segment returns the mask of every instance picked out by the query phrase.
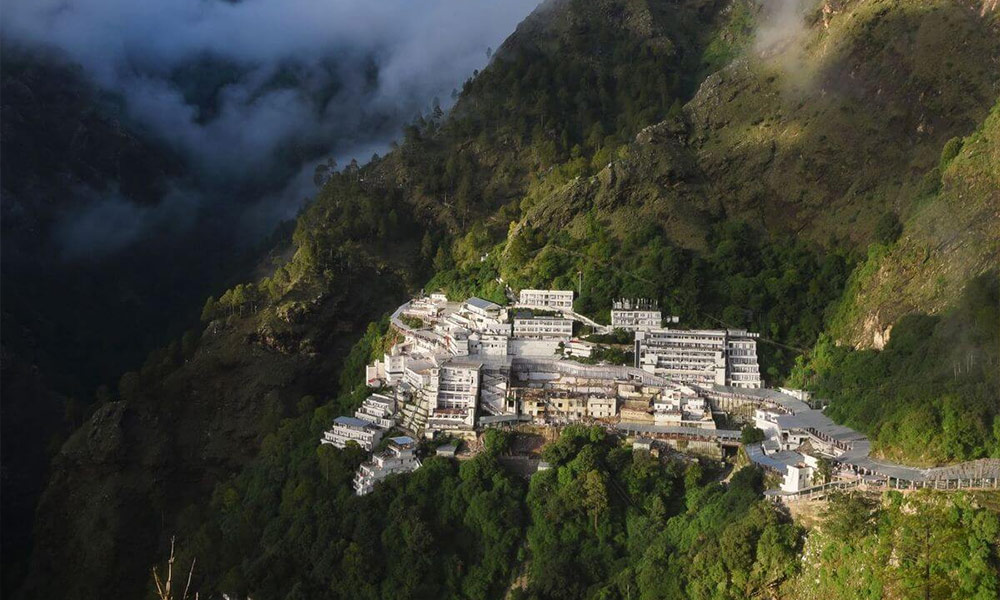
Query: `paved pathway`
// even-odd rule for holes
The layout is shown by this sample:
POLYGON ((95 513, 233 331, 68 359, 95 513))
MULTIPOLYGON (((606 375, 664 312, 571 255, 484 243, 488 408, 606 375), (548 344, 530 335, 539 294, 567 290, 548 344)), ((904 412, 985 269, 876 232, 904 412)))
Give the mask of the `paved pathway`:
MULTIPOLYGON (((716 385, 709 388, 699 388, 708 395, 724 396, 728 398, 740 398, 765 408, 776 408, 794 417, 801 427, 825 443, 835 442, 844 447, 844 452, 833 460, 863 476, 877 476, 883 478, 893 486, 905 485, 923 487, 947 486, 946 482, 988 481, 987 487, 996 486, 1000 479, 1000 459, 983 459, 934 468, 920 468, 872 458, 870 454, 871 444, 867 437, 851 428, 836 424, 820 410, 814 409, 800 399, 777 390, 767 389, 742 389, 716 385)), ((753 457, 757 453, 747 452, 753 457)))

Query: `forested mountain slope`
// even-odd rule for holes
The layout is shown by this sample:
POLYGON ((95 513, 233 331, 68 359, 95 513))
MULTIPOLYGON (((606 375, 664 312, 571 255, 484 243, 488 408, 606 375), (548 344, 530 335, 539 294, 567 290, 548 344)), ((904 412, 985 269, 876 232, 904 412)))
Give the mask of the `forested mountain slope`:
MULTIPOLYGON (((758 3, 720 0, 556 0, 542 5, 464 88, 452 113, 425 115, 408 127, 398 149, 364 167, 336 173, 297 220, 294 257, 266 278, 235 287, 204 306, 204 331, 153 355, 141 372, 123 376, 119 391, 63 446, 36 520, 38 543, 24 596, 84 598, 143 593, 150 566, 172 532, 196 537, 191 552, 205 562, 203 588, 269 597, 337 597, 338 589, 325 573, 347 573, 368 596, 397 597, 397 588, 378 589, 358 565, 381 550, 376 546, 353 549, 336 528, 297 537, 315 523, 311 510, 324 510, 323 519, 372 504, 346 499, 342 485, 354 457, 316 454, 315 437, 332 415, 355 404, 362 365, 387 343, 373 326, 350 355, 348 349, 370 323, 421 286, 486 297, 503 295, 497 276, 514 285, 579 286, 578 309, 601 317, 618 294, 656 298, 685 325, 745 325, 762 332, 768 380, 779 384, 798 356, 812 348, 838 311, 852 269, 876 236, 876 223, 910 222, 940 198, 932 175, 948 139, 970 135, 984 121, 998 93, 1000 46, 997 12, 976 2, 877 0, 816 2, 793 32, 760 30, 758 3)), ((684 514, 656 544, 662 552, 695 553, 700 510, 732 516, 732 544, 766 535, 765 564, 741 563, 726 597, 754 593, 794 574, 787 557, 801 548, 795 529, 750 499, 760 482, 742 480, 730 490, 695 491, 703 481, 694 476, 683 493, 663 490, 657 523, 684 514)), ((470 562, 486 572, 474 594, 459 580, 433 591, 397 572, 411 598, 442 590, 489 598, 508 575, 512 546, 480 512, 458 510, 474 494, 499 503, 516 487, 486 463, 483 473, 455 473, 441 465, 414 479, 417 492, 448 483, 448 511, 424 505, 421 531, 369 532, 363 520, 354 541, 404 538, 397 564, 420 569, 432 534, 459 517, 476 540, 489 539, 501 550, 470 562)), ((611 583, 595 569, 593 579, 566 586, 533 578, 527 593, 540 597, 577 596, 602 589, 627 598, 633 578, 611 583)), ((613 543, 579 560, 623 565, 640 551, 615 536, 638 523, 621 515, 608 532, 594 526, 593 537, 613 543)), ((527 557, 557 558, 552 532, 544 529, 545 502, 538 502, 527 557)), ((627 468, 608 448, 597 475, 627 468)), ((579 534, 590 538, 588 507, 576 505, 579 534)), ((663 580, 652 555, 644 564, 646 585, 663 580)), ((385 497, 377 505, 403 512, 409 502, 385 497)), ((700 582, 670 593, 709 594, 700 582)), ((678 563, 684 582, 707 580, 678 563)), ((496 514, 520 523, 523 515, 508 509, 496 514)), ((571 467, 572 479, 593 469, 571 467)), ((934 310, 913 296, 914 309, 934 310)))
POLYGON ((955 303, 967 281, 976 275, 995 268, 1000 264, 1000 148, 1000 103, 996 103, 979 129, 969 136, 950 139, 942 150, 939 163, 924 177, 931 194, 917 200, 900 230, 892 235, 878 239, 854 277, 851 292, 832 324, 835 337, 851 345, 880 347, 890 337, 892 325, 903 314, 920 311, 937 313, 955 303))
POLYGON ((1000 106, 996 105, 980 129, 968 137, 951 139, 942 152, 940 164, 927 174, 928 186, 938 190, 919 200, 906 224, 880 225, 881 233, 853 274, 844 298, 830 322, 830 331, 795 372, 795 384, 809 386, 831 401, 830 414, 868 433, 876 442, 876 451, 895 458, 930 464, 1000 454, 1000 234, 1000 106))
POLYGON ((53 455, 66 437, 88 417, 92 406, 109 398, 122 371, 141 365, 147 353, 194 326, 206 294, 246 277, 265 256, 275 240, 244 241, 233 223, 232 197, 248 200, 268 188, 258 180, 250 194, 226 190, 169 143, 131 117, 121 96, 98 88, 70 58, 57 52, 15 45, 4 38, 0 80, 2 100, 0 175, 2 199, 2 320, 3 472, 4 502, 3 555, 5 588, 22 573, 30 548, 31 519, 53 455))
MULTIPOLYGON (((179 309, 207 292, 200 275, 189 269, 147 269, 155 262, 141 252, 110 259, 76 255, 78 241, 60 229, 124 228, 123 223, 81 223, 77 218, 85 205, 106 194, 112 207, 105 220, 114 219, 116 209, 142 211, 155 205, 168 188, 168 180, 185 171, 179 157, 124 120, 115 99, 96 92, 77 70, 54 58, 31 56, 4 45, 2 64, 2 109, 0 177, 2 184, 2 276, 3 282, 2 337, 3 507, 4 581, 25 568, 35 503, 45 484, 49 458, 66 435, 85 418, 85 407, 98 384, 113 380, 150 350, 176 334, 192 315, 179 309)), ((214 278, 220 273, 206 268, 214 278)))

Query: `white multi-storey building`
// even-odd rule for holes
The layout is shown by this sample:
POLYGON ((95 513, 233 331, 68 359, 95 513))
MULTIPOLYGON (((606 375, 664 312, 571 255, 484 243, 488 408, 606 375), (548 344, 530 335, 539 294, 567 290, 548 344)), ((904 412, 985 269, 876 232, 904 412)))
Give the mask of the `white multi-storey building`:
POLYGON ((728 332, 726 353, 727 363, 727 379, 730 386, 745 388, 762 388, 762 383, 756 349, 756 334, 751 334, 744 330, 731 330, 728 332))
POLYGON ((389 429, 395 425, 395 409, 396 403, 393 398, 380 394, 373 394, 364 400, 362 404, 355 413, 355 417, 362 420, 367 421, 383 429, 389 429))
POLYGON ((431 386, 436 393, 434 407, 430 415, 428 424, 433 429, 472 429, 475 424, 475 416, 479 398, 481 362, 471 360, 451 358, 441 363, 433 377, 431 386))
POLYGON ((353 483, 354 488, 357 495, 364 495, 372 491, 376 483, 393 474, 412 472, 421 466, 420 460, 415 456, 416 444, 412 437, 404 436, 390 438, 388 446, 385 450, 373 455, 371 460, 361 464, 356 473, 353 483))
POLYGON ((470 333, 469 329, 458 327, 439 327, 435 329, 442 337, 445 341, 447 351, 451 354, 456 355, 466 355, 470 353, 469 337, 470 333))
POLYGON ((635 366, 653 374, 678 381, 705 385, 718 384, 725 385, 725 331, 658 329, 635 332, 635 366))
POLYGON ((411 359, 406 361, 404 372, 403 381, 412 388, 417 389, 428 387, 436 376, 437 366, 433 360, 425 359, 411 359))
POLYGON ((462 306, 463 310, 475 315, 485 318, 490 318, 495 319, 499 318, 502 311, 502 307, 495 303, 476 297, 469 297, 462 306))
POLYGON ((463 324, 467 329, 484 334, 510 335, 511 329, 510 325, 506 320, 506 310, 494 303, 474 297, 465 302, 457 314, 450 315, 449 317, 463 324))
POLYGON ((611 313, 611 325, 613 329, 619 329, 629 331, 658 328, 662 326, 662 315, 655 301, 642 299, 636 300, 622 299, 613 302, 611 313))
POLYGON ((756 335, 743 330, 684 330, 667 328, 636 331, 635 340, 635 366, 653 374, 678 381, 704 385, 725 385, 748 388, 760 388, 761 384, 756 354, 756 335))
POLYGON ((573 291, 569 290, 544 290, 526 289, 520 291, 519 298, 519 305, 526 307, 551 309, 561 311, 572 311, 573 305, 573 291))
POLYGON ((495 334, 482 334, 474 333, 470 338, 469 354, 478 354, 486 356, 497 356, 502 357, 507 355, 509 350, 508 345, 509 341, 509 337, 505 335, 495 334))
POLYGON ((393 386, 403 380, 405 371, 406 356, 399 352, 398 346, 393 348, 393 352, 384 354, 382 362, 377 360, 371 365, 366 366, 366 382, 369 387, 377 388, 383 385, 393 386))
POLYGON ((568 340, 572 337, 573 329, 573 320, 554 317, 535 317, 533 318, 515 318, 513 325, 514 337, 530 339, 559 339, 568 340))
POLYGON ((653 399, 652 403, 654 424, 658 426, 675 427, 691 427, 705 429, 715 429, 716 427, 710 407, 704 398, 687 386, 679 386, 675 388, 667 388, 653 399))
POLYGON ((324 433, 320 444, 330 444, 343 449, 349 441, 355 441, 363 449, 370 452, 381 440, 382 432, 377 426, 368 421, 353 417, 341 416, 335 419, 331 428, 324 433))
POLYGON ((434 319, 440 317, 447 303, 446 301, 441 301, 432 297, 422 297, 411 300, 408 307, 401 313, 407 316, 423 319, 434 319))

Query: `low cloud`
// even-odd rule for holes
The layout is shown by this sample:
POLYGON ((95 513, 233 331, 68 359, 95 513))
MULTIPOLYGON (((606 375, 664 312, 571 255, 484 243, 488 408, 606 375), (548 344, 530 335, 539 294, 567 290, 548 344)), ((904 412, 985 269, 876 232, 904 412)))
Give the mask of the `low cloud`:
POLYGON ((755 49, 764 55, 780 52, 799 41, 804 35, 807 29, 805 19, 807 12, 818 4, 818 0, 765 0, 762 5, 762 10, 755 36, 755 49))
MULTIPOLYGON (((258 214, 290 215, 301 201, 303 173, 322 155, 342 156, 347 152, 384 148, 405 123, 437 97, 447 109, 452 90, 487 62, 486 47, 496 48, 534 8, 539 0, 148 0, 11 0, 4 6, 3 37, 5 43, 53 48, 80 65, 99 87, 122 96, 128 115, 187 157, 197 173, 214 188, 241 189, 256 185, 266 191, 241 203, 258 214), (270 197, 280 203, 272 209, 259 205, 270 197)), ((126 212, 116 200, 100 207, 116 220, 140 219, 144 209, 126 212)), ((82 233, 72 238, 83 244, 82 233)), ((356 156, 364 161, 371 153, 356 156)))
POLYGON ((187 232, 194 226, 200 202, 199 194, 189 191, 173 189, 167 192, 158 204, 153 206, 139 205, 129 201, 115 191, 100 193, 84 188, 74 190, 74 207, 58 215, 53 226, 53 236, 62 259, 70 262, 85 261, 97 261, 126 248, 142 240, 163 236, 173 237, 187 232))

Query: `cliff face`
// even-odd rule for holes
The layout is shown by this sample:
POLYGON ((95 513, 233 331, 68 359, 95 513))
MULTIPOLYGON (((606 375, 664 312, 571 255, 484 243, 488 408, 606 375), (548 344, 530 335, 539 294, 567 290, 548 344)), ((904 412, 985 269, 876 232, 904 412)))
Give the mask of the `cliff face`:
MULTIPOLYGON (((871 345, 904 313, 944 306, 962 281, 997 262, 998 117, 990 108, 1000 90, 1000 29, 996 12, 980 3, 937 0, 860 0, 818 3, 794 31, 769 33, 768 44, 758 45, 758 4, 743 0, 564 2, 547 2, 513 35, 481 77, 469 83, 451 116, 408 128, 399 150, 368 166, 336 177, 297 220, 294 257, 264 280, 219 300, 195 349, 171 351, 123 381, 118 399, 101 407, 61 449, 36 519, 37 544, 24 598, 141 596, 150 565, 170 534, 203 511, 215 485, 240 470, 305 394, 326 401, 340 390, 335 377, 362 328, 462 256, 469 265, 485 264, 492 249, 510 256, 515 238, 532 234, 523 268, 565 276, 549 242, 560 236, 599 232, 620 240, 651 224, 670 242, 695 254, 710 250, 710 228, 723 221, 744 221, 772 240, 801 236, 815 246, 862 253, 874 237, 878 220, 889 211, 905 223, 901 238, 873 255, 856 274, 834 331, 847 342, 871 345), (654 85, 634 81, 641 102, 619 87, 635 65, 648 66, 650 78, 675 70, 654 85), (969 136, 955 159, 938 166, 947 140, 969 136), (622 111, 631 121, 612 133, 604 111, 622 111), (709 75, 720 55, 737 57, 709 75), (647 101, 663 110, 643 112, 647 101)), ((464 285, 492 285, 496 274, 483 268, 464 285)))
POLYGON ((962 145, 956 156, 942 155, 940 168, 933 171, 928 177, 939 177, 939 191, 919 201, 904 224, 901 236, 893 243, 875 245, 855 274, 844 305, 835 319, 833 333, 839 340, 857 347, 882 349, 891 335, 892 325, 901 317, 914 311, 935 314, 954 304, 968 281, 978 275, 996 269, 1000 261, 1000 165, 1000 104, 997 104, 978 131, 966 137, 955 139, 949 146, 962 145))

